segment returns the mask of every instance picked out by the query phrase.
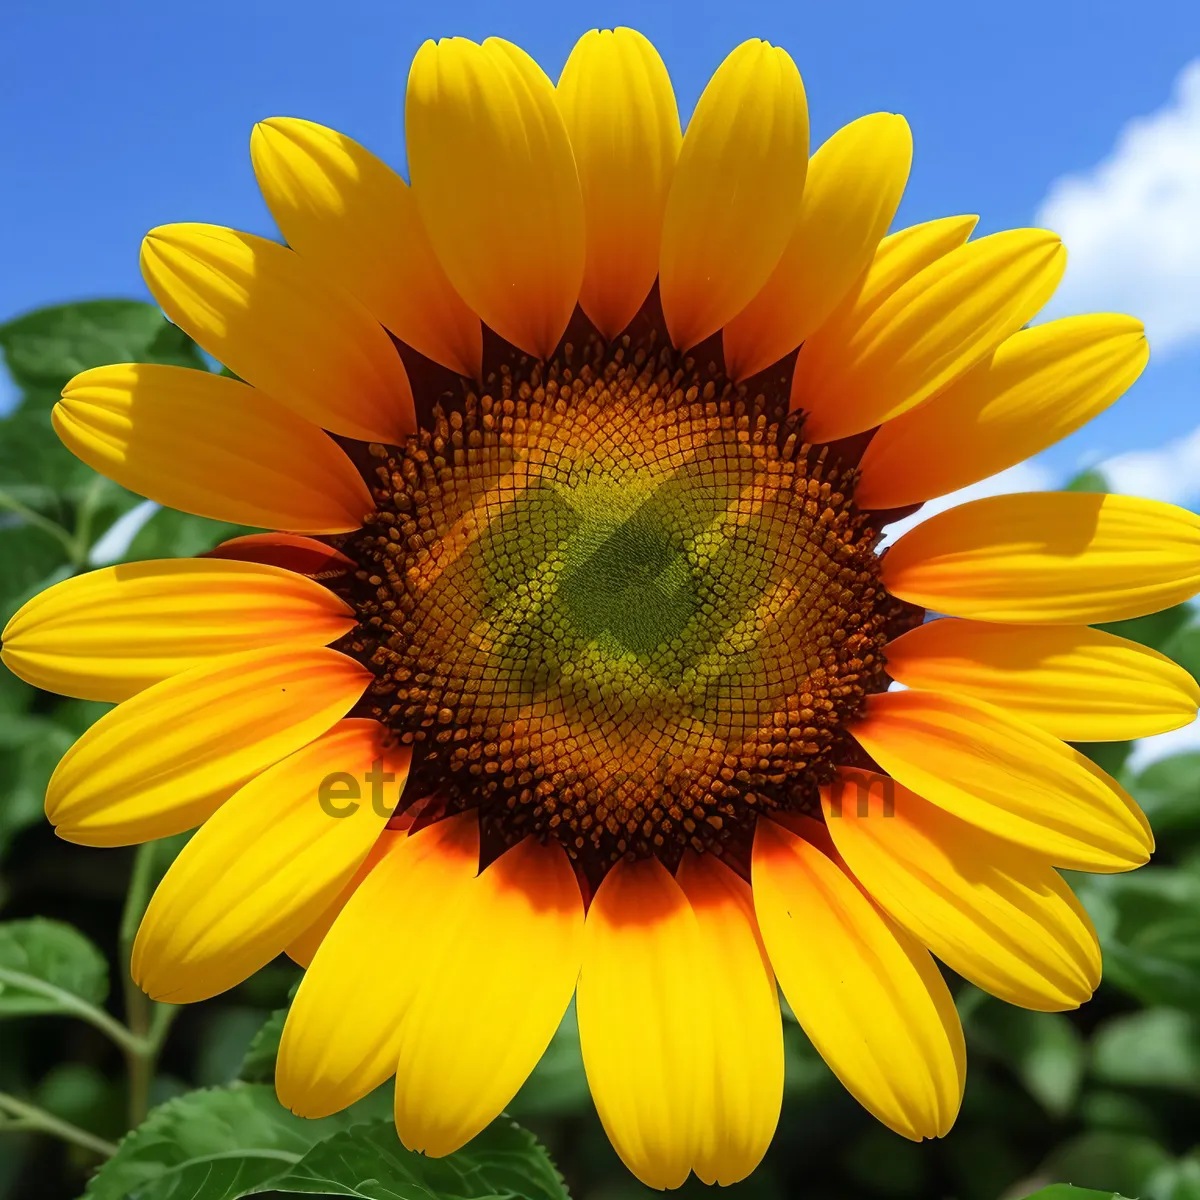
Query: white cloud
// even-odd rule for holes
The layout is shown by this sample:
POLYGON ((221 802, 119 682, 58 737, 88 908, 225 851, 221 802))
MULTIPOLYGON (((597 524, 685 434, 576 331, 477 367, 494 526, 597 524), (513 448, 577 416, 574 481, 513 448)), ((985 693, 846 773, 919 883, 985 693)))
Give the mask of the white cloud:
POLYGON ((1066 277, 1045 315, 1090 311, 1127 311, 1145 321, 1152 349, 1159 353, 1200 337, 1200 59, 1194 60, 1180 72, 1171 102, 1148 116, 1128 121, 1108 158, 1086 173, 1057 179, 1040 208, 1036 222, 1061 234, 1069 252, 1066 277))
MULTIPOLYGON (((1111 491, 1188 505, 1200 498, 1200 427, 1191 433, 1155 449, 1126 452, 1098 463, 1095 467, 1105 476, 1111 491)), ((1200 210, 1196 218, 1200 222, 1200 210)))
POLYGON ((1052 490, 1058 485, 1057 477, 1039 464, 1032 462, 1023 462, 985 479, 942 497, 929 501, 915 514, 887 527, 880 545, 885 547, 907 531, 935 514, 968 501, 996 495, 1025 491, 1052 490))

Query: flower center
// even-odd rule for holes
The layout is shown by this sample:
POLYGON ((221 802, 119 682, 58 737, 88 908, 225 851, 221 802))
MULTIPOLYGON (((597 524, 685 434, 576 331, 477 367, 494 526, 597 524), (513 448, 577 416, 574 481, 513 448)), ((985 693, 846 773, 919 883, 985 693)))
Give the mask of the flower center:
POLYGON ((410 792, 438 796, 450 811, 478 807, 485 832, 501 846, 529 833, 556 837, 585 868, 602 870, 622 856, 656 854, 672 866, 686 847, 733 856, 745 852, 757 812, 812 810, 817 787, 850 752, 845 730, 867 693, 887 687, 881 650, 902 608, 878 583, 875 530, 850 499, 853 476, 825 448, 808 446, 780 398, 755 393, 670 352, 620 343, 610 351, 594 339, 546 365, 524 360, 493 375, 481 396, 467 387, 402 447, 370 447, 376 515, 338 545, 361 569, 345 590, 361 621, 343 646, 377 674, 361 710, 384 722, 415 749, 410 792))

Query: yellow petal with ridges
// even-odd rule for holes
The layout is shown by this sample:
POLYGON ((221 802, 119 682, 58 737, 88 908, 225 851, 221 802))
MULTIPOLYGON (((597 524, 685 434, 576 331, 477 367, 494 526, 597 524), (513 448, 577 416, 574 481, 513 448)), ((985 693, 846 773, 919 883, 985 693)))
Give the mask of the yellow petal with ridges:
POLYGON ((574 159, 551 82, 532 59, 513 44, 491 37, 480 46, 462 37, 425 42, 414 58, 409 76, 405 116, 410 173, 418 208, 440 262, 458 293, 494 332, 531 354, 548 358, 559 341, 578 300, 585 259, 584 209, 574 159))
POLYGON ((391 826, 396 821, 393 817, 393 822, 379 834, 365 858, 339 893, 313 921, 290 941, 284 949, 286 954, 301 967, 307 968, 321 943, 355 891, 370 872, 394 846, 395 842, 408 836, 408 828, 398 829, 391 826))
POLYGON ((365 484, 348 457, 327 434, 266 395, 235 380, 201 371, 162 365, 123 364, 93 368, 69 381, 52 413, 54 429, 67 447, 81 460, 128 489, 173 509, 232 523, 326 534, 356 530, 375 505, 365 484))
POLYGON ((1060 867, 1103 873, 1125 871, 1146 863, 1155 843, 1147 820, 1127 791, 1082 754, 1056 738, 987 704, 960 696, 902 689, 868 697, 865 713, 853 726, 854 737, 887 774, 931 803, 978 827, 1038 853, 1060 867))
POLYGON ((643 35, 629 28, 590 31, 577 41, 557 84, 557 100, 570 138, 583 195, 587 251, 579 302, 585 312, 605 337, 613 338, 629 324, 648 294, 657 275, 663 214, 682 139, 678 111, 669 75, 657 51, 643 35))
POLYGON ((1143 616, 1191 598, 1200 590, 1200 516, 1168 503, 1120 495, 1032 492, 979 499, 936 514, 901 536, 882 559, 882 580, 892 594, 940 613, 986 621, 1026 624, 1088 624, 1143 616))
POLYGON ((355 624, 351 609, 324 586, 289 571, 257 564, 206 559, 166 559, 106 567, 57 583, 31 599, 12 617, 3 632, 0 659, 17 676, 36 687, 84 699, 119 702, 157 682, 223 655, 274 645, 324 646, 348 632, 355 624))
POLYGON ((962 1032, 948 990, 928 952, 878 910, 843 869, 814 844, 768 819, 759 819, 755 835, 752 867, 754 904, 762 936, 784 995, 814 1046, 854 1097, 890 1129, 912 1140, 945 1135, 955 1120, 966 1074, 962 1032))
POLYGON ((400 1140, 408 1148, 439 1158, 458 1149, 500 1115, 543 1054, 562 1020, 579 975, 585 914, 578 883, 564 850, 553 840, 543 845, 529 837, 479 872, 465 869, 421 928, 405 928, 409 970, 423 982, 400 1022, 394 1116, 400 1140))
POLYGON ((698 101, 687 128, 665 210, 659 268, 661 302, 673 345, 685 350, 716 332, 751 301, 773 273, 797 225, 808 162, 809 127, 806 97, 801 77, 791 58, 783 50, 753 38, 734 49, 715 72, 698 101))
POLYGON ((701 1124, 693 1168, 704 1183, 734 1184, 749 1175, 763 1158, 778 1124, 783 1093, 784 1065, 781 1020, 775 978, 760 939, 749 886, 712 855, 697 855, 688 851, 676 876, 698 922, 702 960, 692 1006, 701 1019, 722 1031, 713 1039, 715 1088, 712 1116, 701 1124))
POLYGON ((757 295, 723 328, 725 364, 732 379, 743 379, 769 366, 800 345, 825 322, 870 263, 899 205, 908 176, 912 155, 912 134, 904 117, 889 113, 877 113, 862 117, 837 131, 810 159, 798 224, 775 270, 757 295))
POLYGON ((1022 229, 997 233, 952 250, 909 279, 857 325, 849 324, 839 342, 824 336, 804 345, 797 358, 790 404, 806 412, 805 438, 826 442, 854 434, 896 417, 937 395, 1024 325, 1049 300, 1065 269, 1066 253, 1058 236, 1045 230, 1022 229))
POLYGON ((1040 1011, 1060 1011, 1077 1007, 1091 996, 1100 980, 1101 958, 1094 927, 1067 885, 1049 863, 993 836, 931 804, 889 778, 870 771, 842 768, 837 781, 821 790, 827 829, 845 862, 871 898, 954 971, 1005 1001, 1040 1011))
POLYGON ((385 825, 407 777, 410 749, 386 747, 384 727, 374 720, 342 720, 330 730, 246 783, 204 823, 176 858, 151 899, 134 943, 131 968, 134 980, 156 1001, 186 1003, 207 999, 236 985, 275 958, 337 895, 366 856, 385 825), (328 800, 323 792, 333 781, 343 785, 339 794, 362 794, 362 802, 328 800))
POLYGON ((304 261, 355 296, 382 325, 423 355, 467 377, 480 377, 483 338, 479 320, 454 289, 435 255, 409 187, 397 173, 355 141, 333 129, 301 119, 274 117, 256 125, 251 138, 252 159, 259 185, 283 236, 304 261))
POLYGON ((1200 685, 1186 670, 1153 649, 1103 631, 1080 626, 1011 626, 949 618, 924 623, 889 644, 886 651, 889 675, 909 687, 929 691, 947 691, 992 703, 1063 740, 1085 742, 1129 739, 1157 734, 1181 727, 1195 719, 1200 701, 1200 685))
POLYGON ((606 874, 589 907, 585 929, 583 964, 577 991, 577 1009, 582 1053, 589 1086, 603 1126, 622 1161, 647 1186, 662 1189, 682 1185, 697 1158, 705 1125, 712 1118, 714 1102, 713 1039, 716 1032, 695 1008, 695 998, 703 989, 704 950, 698 923, 684 892, 656 858, 619 862, 606 874))
POLYGON ((1133 384, 1147 364, 1149 351, 1141 321, 1110 313, 1065 318, 1016 332, 1001 343, 993 353, 930 402, 885 423, 873 437, 860 462, 861 479, 856 487, 855 502, 866 508, 898 508, 943 495, 1009 468, 1060 440, 1104 410, 1133 384))
POLYGON ((403 364, 387 333, 358 301, 304 262, 295 252, 267 239, 217 226, 183 222, 153 229, 142 242, 141 265, 148 287, 168 317, 235 374, 321 428, 357 439, 397 443, 416 427, 413 398, 403 364))
POLYGON ((221 657, 152 686, 101 717, 67 752, 53 774, 46 795, 46 813, 60 837, 76 843, 105 846, 133 844, 182 832, 199 825, 250 779, 325 732, 351 709, 373 678, 369 670, 333 649, 294 650, 271 648, 221 657))
POLYGON ((283 1031, 276 1068, 276 1090, 282 1104, 303 1117, 321 1117, 342 1110, 387 1080, 396 1070, 400 1041, 400 1021, 429 979, 410 968, 411 939, 419 940, 427 924, 444 922, 446 905, 461 894, 461 878, 478 870, 477 815, 469 813, 435 823, 412 836, 394 840, 345 905, 316 952, 292 1002, 283 1031))

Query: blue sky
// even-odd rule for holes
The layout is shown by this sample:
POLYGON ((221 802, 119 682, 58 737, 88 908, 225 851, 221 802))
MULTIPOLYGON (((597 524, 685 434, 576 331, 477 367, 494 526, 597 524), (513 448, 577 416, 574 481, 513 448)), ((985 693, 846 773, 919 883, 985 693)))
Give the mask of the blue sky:
MULTIPOLYGON (((847 120, 878 108, 903 112, 915 130, 915 169, 897 222, 907 224, 951 212, 979 212, 982 232, 1032 223, 1060 178, 1091 173, 1110 156, 1131 119, 1164 111, 1183 68, 1200 55, 1200 4, 1146 1, 1137 5, 1051 1, 1007 5, 777 2, 671 3, 389 3, 347 0, 337 6, 310 0, 211 0, 203 5, 119 0, 101 5, 80 0, 5 0, 0 25, 0 129, 4 130, 4 173, 0 196, 0 320, 42 304, 105 295, 146 296, 136 265, 139 239, 149 227, 172 220, 206 220, 264 233, 271 228, 251 175, 247 140, 254 121, 275 114, 300 115, 341 128, 395 164, 403 166, 403 93, 409 59, 425 37, 499 34, 523 44, 555 78, 576 36, 595 25, 634 24, 654 39, 672 73, 684 116, 724 53, 746 36, 762 36, 790 50, 806 79, 815 145, 847 120)), ((1127 400, 1044 459, 1050 473, 1068 474, 1079 461, 1163 446, 1200 426, 1200 329, 1192 325, 1161 354, 1127 400)), ((1114 275, 1103 246, 1088 250, 1094 268, 1070 296, 1084 307, 1113 307, 1163 283, 1114 275)), ((1129 213, 1094 216, 1112 187, 1093 204, 1058 209, 1121 235, 1129 213)), ((1200 127, 1186 127, 1168 156, 1193 154, 1200 178, 1200 127)), ((1176 305, 1200 296, 1200 278, 1188 277, 1176 305)), ((1164 187, 1152 179, 1146 189, 1151 204, 1164 187)))

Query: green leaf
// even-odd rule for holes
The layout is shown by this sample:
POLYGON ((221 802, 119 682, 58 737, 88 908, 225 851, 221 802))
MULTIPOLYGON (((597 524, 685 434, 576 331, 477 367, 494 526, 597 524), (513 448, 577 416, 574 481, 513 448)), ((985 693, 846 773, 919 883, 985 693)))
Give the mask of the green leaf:
POLYGON ((1153 1008, 1110 1019, 1098 1028, 1092 1040, 1092 1074, 1104 1082, 1126 1086, 1156 1086, 1196 1093, 1200 1091, 1200 1018, 1188 1013, 1166 1008, 1153 1008))
POLYGON ((1065 1184, 1057 1184, 1040 1190, 1025 1199, 1028 1200, 1124 1200, 1124 1198, 1113 1192, 1079 1188, 1065 1184))
POLYGON ((1167 833, 1200 828, 1200 752, 1190 751, 1161 759, 1150 764, 1130 782, 1129 789, 1144 810, 1159 837, 1167 833))
POLYGON ((1061 1014, 1035 1012, 1018 1008, 987 998, 964 1003, 960 997, 960 1008, 971 1045, 1001 1062, 1015 1073, 1026 1089, 1051 1116, 1063 1117, 1073 1108, 1085 1070, 1086 1052, 1082 1038, 1069 1019, 1061 1014))
POLYGON ((1200 623, 1195 623, 1180 629, 1162 648, 1162 652, 1185 668, 1200 681, 1200 623))
POLYGON ((520 1197, 524 1200, 567 1200, 561 1178, 533 1136, 503 1117, 463 1149, 443 1159, 430 1159, 403 1149, 390 1117, 390 1088, 382 1088, 344 1113, 318 1120, 304 1120, 280 1106, 270 1085, 239 1083, 227 1088, 196 1091, 170 1100, 152 1111, 144 1123, 124 1138, 117 1152, 89 1182, 84 1200, 233 1200, 266 1192, 350 1196, 381 1200, 481 1200, 485 1197, 520 1197))
POLYGON ((298 981, 289 991, 289 1005, 274 1010, 252 1039, 243 1058, 237 1077, 246 1082, 270 1083, 274 1081, 275 1067, 283 1029, 291 1002, 299 985, 298 981))
MULTIPOLYGON (((0 524, 0 560, 4 565, 0 577, 0 629, 24 602, 33 595, 70 574, 71 568, 67 565, 67 554, 62 542, 45 530, 26 524, 0 524)), ((0 521, 7 519, 0 514, 0 521)))
MULTIPOLYGON (((305 1120, 282 1108, 270 1086, 240 1084, 227 1088, 195 1091, 168 1101, 152 1111, 143 1123, 123 1139, 116 1154, 91 1179, 84 1195, 87 1200, 229 1200, 272 1190, 272 1180, 299 1164, 312 1146, 365 1116, 358 1107, 322 1120, 305 1120)), ((379 1106, 376 1101, 369 1115, 375 1117, 379 1106)))
POLYGON ((1107 1200, 1110 1195, 1138 1197, 1144 1194, 1147 1180, 1157 1171, 1172 1161, 1172 1156, 1161 1145, 1149 1138, 1106 1131, 1085 1133, 1057 1148, 1043 1168, 1043 1175, 1053 1178, 1073 1180, 1079 1187, 1100 1189, 1100 1194, 1107 1200))
POLYGON ((479 1200, 496 1197, 519 1197, 523 1200, 566 1200, 567 1194, 563 1181, 534 1136, 506 1118, 498 1119, 461 1150, 438 1160, 405 1151, 390 1120, 355 1128, 322 1141, 289 1173, 273 1181, 272 1189, 279 1192, 353 1197, 363 1200, 479 1200))
POLYGON ((510 1105, 510 1112, 519 1119, 557 1114, 582 1113, 590 1110, 591 1101, 583 1066, 574 1000, 572 999, 558 1030, 541 1059, 510 1105))
POLYGON ((245 527, 187 514, 170 509, 161 509, 153 514, 133 539, 126 554, 128 561, 164 557, 190 557, 212 549, 222 541, 253 531, 245 527))
POLYGON ((1109 484, 1105 475, 1100 471, 1093 468, 1089 468, 1077 474, 1064 485, 1063 490, 1077 492, 1104 493, 1109 491, 1109 484))
POLYGON ((1191 624, 1195 617, 1195 608, 1189 603, 1183 603, 1146 616, 1102 624, 1097 627, 1114 634, 1135 641, 1161 651, 1181 629, 1191 624))
POLYGON ((44 819, 44 798, 47 784, 56 765, 76 737, 58 718, 23 713, 5 716, 0 728, 0 856, 4 853, 17 833, 44 819))
POLYGON ((92 942, 72 926, 45 918, 36 918, 0 924, 0 1017, 72 1012, 71 998, 96 1006, 103 1003, 108 991, 108 967, 104 956, 92 942), (48 990, 38 989, 39 982, 48 990))
POLYGON ((0 344, 9 372, 28 399, 53 402, 72 375, 94 366, 126 362, 153 362, 208 369, 196 346, 182 331, 169 323, 155 306, 134 300, 96 300, 39 309, 0 326, 0 344))
POLYGON ((1200 1014, 1200 874, 1180 869, 1148 867, 1127 875, 1077 877, 1077 891, 1097 927, 1104 952, 1106 981, 1115 984, 1150 1005, 1162 1005, 1200 1014))

